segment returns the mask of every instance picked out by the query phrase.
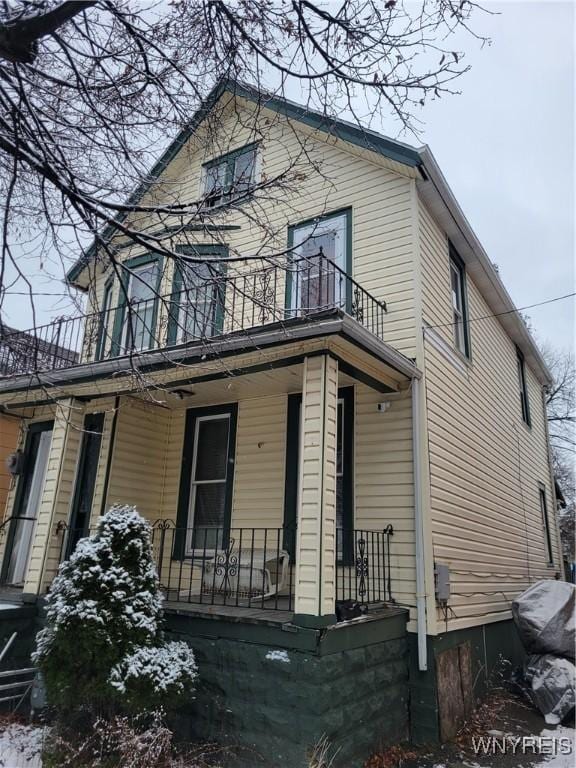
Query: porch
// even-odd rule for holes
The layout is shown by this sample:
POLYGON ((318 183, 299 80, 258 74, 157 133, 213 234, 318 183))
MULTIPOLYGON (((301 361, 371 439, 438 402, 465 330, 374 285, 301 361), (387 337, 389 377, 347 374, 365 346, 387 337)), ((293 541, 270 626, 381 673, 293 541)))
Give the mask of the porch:
MULTIPOLYGON (((233 374, 234 360, 225 360, 230 375, 170 379, 174 375, 159 371, 157 387, 112 396, 102 389, 125 386, 122 378, 84 387, 82 397, 71 397, 53 406, 36 406, 27 425, 23 470, 14 488, 4 526, 2 579, 6 588, 19 585, 27 595, 46 592, 62 559, 68 556, 79 539, 95 528, 99 516, 113 503, 133 504, 151 523, 155 559, 167 603, 214 615, 278 614, 289 620, 330 623, 345 614, 343 603, 354 600, 369 609, 413 603, 414 573, 413 539, 412 402, 408 376, 338 337, 320 342, 338 349, 338 356, 320 350, 318 341, 300 342, 298 358, 275 346, 270 364, 233 374)), ((261 363, 273 351, 259 349, 261 363)))

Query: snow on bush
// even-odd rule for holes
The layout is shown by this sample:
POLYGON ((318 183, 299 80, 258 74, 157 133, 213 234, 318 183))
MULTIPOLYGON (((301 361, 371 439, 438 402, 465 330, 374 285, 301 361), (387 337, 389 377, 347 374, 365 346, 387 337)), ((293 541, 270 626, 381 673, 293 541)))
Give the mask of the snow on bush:
MULTIPOLYGON (((162 598, 152 554, 150 525, 133 506, 112 506, 100 520, 96 534, 80 541, 70 559, 61 565, 47 598, 46 608, 47 626, 38 635, 34 659, 44 674, 49 701, 61 710, 72 712, 83 708, 102 713, 114 710, 118 704, 126 706, 134 699, 112 682, 119 682, 121 677, 112 677, 112 670, 131 670, 129 659, 138 659, 149 680, 153 676, 150 661, 146 667, 143 660, 148 655, 165 661, 178 659, 178 669, 183 678, 182 693, 190 691, 190 683, 196 675, 196 667, 191 649, 177 651, 163 641, 160 624, 162 613, 162 598)), ((159 666, 154 675, 160 675, 159 666)), ((147 688, 144 680, 141 689, 147 688)))
POLYGON ((161 647, 139 647, 111 669, 110 685, 132 703, 144 703, 148 706, 154 706, 179 697, 190 691, 197 676, 197 668, 193 652, 185 642, 169 642, 161 647))

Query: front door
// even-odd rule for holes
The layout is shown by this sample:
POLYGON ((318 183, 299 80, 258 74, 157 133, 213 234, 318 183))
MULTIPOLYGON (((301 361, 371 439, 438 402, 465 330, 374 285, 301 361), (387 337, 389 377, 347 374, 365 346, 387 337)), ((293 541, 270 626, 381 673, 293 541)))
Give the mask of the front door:
POLYGON ((24 468, 20 477, 15 506, 15 512, 9 529, 3 577, 6 583, 20 585, 24 583, 32 543, 43 492, 53 429, 53 422, 44 422, 30 425, 25 449, 24 468))
POLYGON ((74 497, 70 519, 66 549, 66 558, 70 557, 74 550, 79 539, 88 535, 100 452, 104 419, 104 413, 86 415, 84 422, 84 430, 76 479, 74 497))

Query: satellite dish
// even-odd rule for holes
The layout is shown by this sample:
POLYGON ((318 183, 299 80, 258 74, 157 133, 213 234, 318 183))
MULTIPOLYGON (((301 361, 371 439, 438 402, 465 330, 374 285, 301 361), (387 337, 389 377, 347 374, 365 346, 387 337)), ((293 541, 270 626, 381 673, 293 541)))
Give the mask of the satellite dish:
POLYGON ((8 472, 13 476, 17 476, 21 474, 23 470, 23 456, 22 451, 18 450, 7 456, 5 464, 8 472))

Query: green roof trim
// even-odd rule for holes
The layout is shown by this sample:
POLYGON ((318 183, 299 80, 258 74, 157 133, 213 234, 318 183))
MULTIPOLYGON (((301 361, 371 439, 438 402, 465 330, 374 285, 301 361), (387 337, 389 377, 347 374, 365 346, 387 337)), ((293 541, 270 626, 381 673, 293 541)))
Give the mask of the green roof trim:
MULTIPOLYGON (((364 129, 346 121, 316 112, 284 98, 267 94, 250 85, 227 79, 221 79, 214 87, 197 111, 188 125, 183 128, 154 165, 148 175, 127 198, 124 204, 129 205, 136 203, 160 176, 178 153, 223 94, 227 92, 234 96, 238 96, 304 124, 314 129, 378 154, 410 167, 422 166, 422 160, 418 151, 409 145, 385 137, 372 130, 364 129)), ((69 283, 76 283, 83 270, 97 253, 97 243, 96 238, 66 274, 66 278, 69 283)), ((108 242, 115 232, 115 225, 108 223, 101 232, 100 238, 108 242)), ((120 223, 126 218, 127 212, 120 212, 115 219, 120 223)))

